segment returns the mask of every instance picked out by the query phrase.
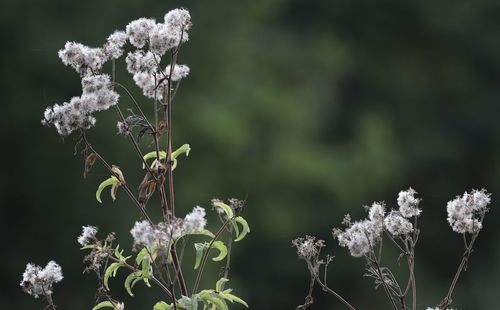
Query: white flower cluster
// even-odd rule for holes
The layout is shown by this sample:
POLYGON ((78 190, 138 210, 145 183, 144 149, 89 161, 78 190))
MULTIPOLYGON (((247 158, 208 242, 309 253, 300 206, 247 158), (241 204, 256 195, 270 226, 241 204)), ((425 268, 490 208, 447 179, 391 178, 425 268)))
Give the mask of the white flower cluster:
POLYGON ((102 47, 94 48, 75 42, 67 42, 58 54, 63 63, 75 69, 82 77, 83 93, 81 97, 73 97, 70 101, 55 105, 46 109, 42 123, 55 126, 60 135, 65 136, 76 130, 87 130, 94 126, 96 122, 93 112, 105 110, 118 103, 118 94, 114 91, 108 75, 101 74, 102 67, 108 60, 120 58, 123 54, 123 47, 128 41, 139 50, 129 53, 126 59, 128 71, 132 74, 135 82, 142 90, 146 97, 160 100, 164 97, 167 85, 167 77, 173 81, 177 81, 188 76, 190 69, 185 65, 175 65, 172 74, 169 64, 164 71, 160 68, 161 56, 168 51, 178 47, 181 42, 186 42, 189 37, 187 32, 191 26, 191 18, 189 12, 184 9, 176 9, 166 13, 163 23, 156 23, 155 19, 141 18, 133 21, 126 26, 126 31, 116 31, 112 33, 102 47), (149 51, 140 50, 148 43, 149 51))
POLYGON ((490 194, 484 190, 474 190, 470 193, 465 192, 462 196, 459 196, 455 199, 448 202, 447 206, 448 222, 454 231, 458 233, 477 233, 482 228, 481 215, 482 214, 487 211, 487 207, 491 201, 490 194))
POLYGON ((408 190, 399 192, 397 201, 401 215, 406 218, 416 217, 420 215, 421 211, 418 207, 421 199, 414 197, 418 193, 414 189, 410 188, 408 190))
POLYGON ((92 226, 83 226, 82 229, 82 233, 77 239, 78 243, 83 246, 87 245, 96 238, 96 233, 97 235, 98 230, 96 227, 92 226))
POLYGON ((163 99, 168 84, 167 77, 173 81, 177 81, 188 76, 190 68, 185 65, 175 65, 171 74, 171 65, 167 65, 166 70, 161 70, 159 66, 162 56, 168 51, 178 47, 180 43, 188 40, 188 31, 191 26, 191 18, 189 12, 184 9, 176 9, 167 13, 164 18, 164 23, 157 23, 152 19, 141 18, 132 22, 127 25, 126 30, 131 44, 140 49, 128 54, 126 59, 128 72, 132 74, 135 83, 142 89, 144 96, 150 98, 163 99), (145 51, 141 49, 145 46, 149 41, 149 51, 145 51))
POLYGON ((39 266, 29 263, 26 268, 23 274, 23 278, 20 284, 24 291, 29 294, 37 298, 41 295, 52 295, 52 285, 59 282, 63 279, 62 270, 60 266, 54 261, 50 261, 43 269, 39 266))
POLYGON ((399 192, 397 202, 400 210, 393 210, 388 214, 384 220, 384 225, 387 230, 391 235, 396 236, 405 235, 413 232, 413 225, 409 219, 420 215, 422 211, 418 207, 421 199, 414 197, 417 193, 414 189, 410 188, 408 190, 399 192))
POLYGON ((393 210, 388 214, 384 220, 384 225, 387 230, 391 235, 396 236, 410 234, 413 230, 413 226, 411 222, 407 219, 401 215, 401 212, 393 210))
POLYGON ((98 75, 87 75, 82 78, 82 87, 83 91, 81 97, 74 97, 68 102, 66 102, 61 105, 56 104, 52 107, 46 108, 42 122, 45 126, 50 124, 54 125, 60 135, 64 136, 68 135, 74 131, 80 129, 89 129, 95 124, 96 120, 92 115, 94 112, 106 110, 118 103, 119 95, 113 89, 109 75, 103 74, 98 75))
POLYGON ((383 203, 373 203, 369 210, 369 215, 367 219, 353 223, 344 231, 337 234, 336 237, 338 239, 340 246, 348 248, 352 257, 360 257, 366 255, 376 244, 380 239, 383 229, 384 216, 385 212, 385 207, 383 203))
POLYGON ((174 222, 167 225, 160 223, 157 225, 151 225, 148 221, 144 220, 136 223, 130 232, 134 240, 134 244, 137 248, 141 246, 150 248, 155 245, 160 244, 166 245, 173 239, 177 238, 183 235, 188 234, 205 229, 207 222, 205 217, 206 213, 204 208, 198 206, 194 208, 192 212, 187 214, 184 219, 177 219, 174 222))
POLYGON ((419 215, 421 211, 418 207, 421 200, 415 197, 416 191, 411 189, 399 193, 397 201, 399 206, 399 210, 393 210, 386 215, 384 204, 375 202, 368 209, 368 218, 364 220, 351 223, 349 216, 343 221, 349 226, 343 231, 334 228, 334 237, 338 239, 340 246, 347 247, 353 257, 360 257, 366 255, 376 244, 380 240, 384 227, 390 234, 395 236, 408 234, 413 231, 413 226, 408 219, 419 215))
POLYGON ((316 242, 314 237, 306 235, 305 238, 298 238, 292 241, 292 245, 296 247, 297 251, 297 254, 299 257, 307 260, 312 258, 318 254, 319 250, 316 242))

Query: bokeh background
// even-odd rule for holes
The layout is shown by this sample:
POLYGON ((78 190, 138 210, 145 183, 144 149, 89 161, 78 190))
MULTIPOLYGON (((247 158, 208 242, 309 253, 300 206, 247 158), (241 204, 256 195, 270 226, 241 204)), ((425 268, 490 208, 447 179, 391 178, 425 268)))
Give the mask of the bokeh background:
MULTIPOLYGON (((0 63, 0 101, 1 151, 0 206, 1 254, 0 309, 40 309, 43 304, 20 291, 19 282, 27 261, 43 265, 53 258, 63 266, 65 279, 55 287, 55 299, 60 309, 91 309, 94 299, 95 276, 82 274, 81 253, 75 239, 85 224, 97 225, 103 234, 114 230, 127 250, 132 242, 128 232, 139 214, 122 192, 113 204, 106 194, 102 206, 93 197, 98 183, 108 175, 97 165, 86 180, 82 179, 83 159, 74 154, 74 136, 61 141, 53 128, 43 128, 39 121, 46 106, 62 102, 81 92, 78 74, 61 63, 56 54, 68 39, 98 47, 114 29, 123 29, 129 21, 143 16, 161 19, 168 10, 181 6, 190 9, 194 23, 190 42, 181 49, 180 62, 191 66, 191 75, 182 83, 174 108, 174 145, 190 143, 193 151, 188 158, 182 158, 175 174, 177 209, 184 214, 197 204, 208 208, 211 197, 248 199, 244 215, 251 223, 252 234, 234 248, 230 286, 255 309, 292 309, 303 300, 309 283, 304 262, 297 259, 290 240, 307 233, 326 239, 327 252, 337 256, 329 271, 329 283, 361 309, 389 309, 382 290, 374 290, 371 280, 363 277, 364 261, 352 258, 329 237, 331 228, 339 225, 345 212, 358 219, 365 216, 362 205, 381 200, 394 208, 398 191, 413 186, 423 198, 422 233, 417 252, 418 309, 437 304, 445 294, 461 257, 463 240, 446 225, 445 202, 469 189, 487 187, 493 194, 493 205, 467 271, 459 282, 454 303, 461 309, 495 309, 499 307, 500 250, 497 199, 500 195, 500 5, 499 1, 426 1, 366 0, 184 1, 120 0, 52 1, 3 0, 0 5, 1 52, 0 63)), ((95 147, 112 162, 124 168, 129 182, 137 185, 142 178, 140 164, 126 139, 116 134, 115 115, 110 111, 98 114, 98 125, 88 134, 95 147)), ((135 298, 127 297, 120 280, 111 280, 112 294, 125 301, 127 309, 151 309, 155 301, 162 299, 161 292, 137 284, 135 298)), ((341 309, 340 304, 317 289, 314 309, 341 309)), ((388 250, 385 262, 405 277, 405 265, 398 266, 394 250, 388 250)), ((118 79, 128 84, 135 95, 140 95, 122 65, 118 70, 118 79)), ((210 288, 220 265, 214 264, 202 285, 210 288)), ((188 270, 194 259, 188 254, 183 261, 188 270)), ((160 218, 159 208, 151 207, 153 217, 160 218)), ((212 229, 217 221, 211 213, 212 229)), ((123 96, 123 106, 131 103, 123 96)), ((147 110, 152 103, 142 101, 147 110)))

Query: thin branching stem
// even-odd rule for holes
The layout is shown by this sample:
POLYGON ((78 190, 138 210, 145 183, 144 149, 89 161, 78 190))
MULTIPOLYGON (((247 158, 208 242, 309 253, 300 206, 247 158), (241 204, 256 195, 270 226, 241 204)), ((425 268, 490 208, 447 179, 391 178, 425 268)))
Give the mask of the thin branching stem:
MULTIPOLYGON (((126 183, 122 184, 121 185, 129 197, 134 203, 141 213, 144 218, 151 224, 154 225, 154 223, 146 212, 142 205, 134 195, 126 183)), ((119 175, 113 171, 112 167, 108 164, 106 160, 96 151, 88 141, 84 132, 83 131, 81 136, 87 148, 89 148, 92 152, 96 154, 96 156, 106 169, 114 176, 118 178, 119 178, 119 175)))
POLYGON ((340 301, 348 308, 351 310, 357 310, 352 305, 339 294, 330 288, 325 284, 322 282, 318 275, 315 275, 316 282, 322 287, 322 289, 335 297, 340 301))
MULTIPOLYGON (((156 284, 168 295, 172 298, 173 298, 173 295, 171 291, 159 280, 153 275, 151 275, 150 278, 156 284)), ((139 269, 133 266, 114 257, 113 256, 109 256, 111 260, 123 264, 123 266, 124 266, 133 271, 136 272, 140 271, 139 269)))
POLYGON ((195 283, 193 287, 192 294, 194 294, 197 292, 206 263, 211 248, 214 243, 220 236, 226 227, 233 219, 234 218, 228 218, 219 229, 214 236, 209 244, 207 249, 203 254, 200 266, 196 276, 195 283))
POLYGON ((135 106, 138 110, 142 117, 146 122, 151 131, 155 132, 155 129, 151 124, 148 119, 145 115, 137 101, 126 87, 123 85, 114 81, 113 80, 113 84, 118 86, 122 88, 132 100, 135 106))
MULTIPOLYGON (((468 243, 462 256, 462 259, 456 272, 449 289, 447 295, 441 303, 439 307, 444 310, 451 304, 452 300, 452 295, 453 293, 459 278, 462 272, 466 267, 471 254, 473 250, 473 246, 478 236, 480 231, 478 229, 472 236, 470 242, 468 243)), ((486 214, 486 210, 482 212, 481 217, 479 222, 482 223, 486 214)))

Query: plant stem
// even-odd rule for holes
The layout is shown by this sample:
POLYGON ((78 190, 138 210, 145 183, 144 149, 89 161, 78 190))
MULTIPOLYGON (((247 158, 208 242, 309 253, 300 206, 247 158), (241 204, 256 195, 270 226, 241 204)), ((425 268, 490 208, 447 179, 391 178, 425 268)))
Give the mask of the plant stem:
POLYGON ((336 292, 334 291, 325 284, 323 283, 319 277, 320 276, 315 275, 316 282, 321 286, 323 290, 329 293, 334 296, 340 301, 348 308, 351 310, 356 310, 351 304, 336 292))
MULTIPOLYGON (((172 298, 173 298, 173 295, 171 291, 159 280, 153 275, 151 275, 150 278, 155 283, 172 298)), ((125 262, 121 261, 113 256, 110 255, 109 258, 114 261, 122 264, 126 267, 135 272, 140 271, 139 269, 125 262)))
MULTIPOLYGON (((116 174, 112 169, 112 168, 107 162, 92 146, 88 141, 84 132, 82 132, 81 137, 85 144, 92 152, 96 154, 96 156, 106 169, 114 176, 118 178, 120 176, 116 174)), ((150 218, 141 204, 134 195, 131 191, 127 184, 121 184, 125 191, 129 197, 134 203, 141 213, 144 218, 151 224, 153 224, 152 220, 150 218)))
POLYGON ((204 253, 202 259, 202 261, 200 267, 196 276, 195 283, 193 287, 192 294, 194 294, 197 292, 201 278, 202 275, 208 258, 208 255, 213 244, 219 237, 227 225, 231 222, 233 218, 228 218, 219 229, 214 236, 208 246, 208 248, 204 253))
POLYGON ((376 257, 375 258, 372 262, 375 266, 383 285, 385 291, 389 299, 394 310, 397 310, 397 307, 392 297, 392 295, 388 287, 383 274, 381 270, 380 265, 376 257))
MULTIPOLYGON (((474 233, 470 241, 463 254, 461 262, 456 272, 449 289, 447 296, 443 300, 439 306, 440 309, 445 310, 451 304, 452 300, 452 295, 462 271, 466 268, 469 258, 473 250, 473 246, 479 234, 479 230, 474 233)), ((486 209, 482 214, 479 222, 482 223, 486 213, 486 209)), ((465 237, 464 235, 464 240, 466 240, 465 237)))

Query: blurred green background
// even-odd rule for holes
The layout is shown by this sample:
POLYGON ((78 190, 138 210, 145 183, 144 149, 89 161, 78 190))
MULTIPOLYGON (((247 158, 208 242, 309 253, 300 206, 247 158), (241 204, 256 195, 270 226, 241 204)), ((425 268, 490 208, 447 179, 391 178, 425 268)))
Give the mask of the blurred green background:
MULTIPOLYGON (((445 202, 468 189, 487 187, 493 194, 493 205, 471 261, 456 291, 454 305, 461 309, 496 309, 499 305, 500 252, 497 198, 500 194, 500 2, 494 1, 283 0, 267 1, 177 1, 120 0, 52 1, 3 0, 0 5, 1 52, 0 63, 0 112, 2 168, 0 182, 1 258, 0 309, 40 309, 43 305, 22 292, 18 284, 27 262, 44 265, 53 258, 63 266, 65 279, 55 287, 55 299, 60 309, 91 309, 94 299, 95 276, 82 274, 82 254, 76 241, 82 225, 98 225, 102 234, 115 230, 125 249, 130 249, 130 229, 139 214, 122 192, 113 204, 106 194, 102 206, 93 197, 98 183, 108 175, 97 165, 86 180, 82 179, 83 159, 74 155, 74 136, 61 141, 53 128, 45 128, 39 123, 45 108, 81 93, 78 74, 61 63, 56 53, 69 40, 99 47, 114 29, 123 29, 129 21, 143 16, 161 19, 168 10, 181 6, 190 9, 194 25, 189 43, 182 48, 179 62, 191 66, 191 75, 182 84, 174 106, 174 145, 192 144, 190 157, 181 159, 175 174, 177 209, 183 214, 198 204, 208 208, 210 198, 248 198, 244 215, 251 223, 252 233, 234 248, 230 286, 255 309, 292 309, 303 300, 309 283, 304 262, 297 259, 290 240, 307 233, 323 237, 336 258, 330 267, 329 283, 361 309, 389 309, 382 290, 374 291, 372 281, 363 277, 363 260, 352 258, 330 238, 330 228, 339 225, 345 212, 356 218, 364 217, 363 205, 382 200, 394 208, 398 191, 413 186, 423 198, 422 233, 417 252, 418 309, 437 304, 445 294, 461 257, 462 241, 446 224, 445 202)), ((95 147, 111 162, 124 168, 129 183, 138 184, 142 178, 139 161, 125 138, 116 134, 114 112, 98 113, 98 125, 88 134, 95 147)), ((162 298, 160 291, 137 285, 135 298, 127 297, 120 280, 112 280, 112 294, 125 301, 126 309, 152 309, 153 303, 162 298)), ((314 309, 342 309, 341 304, 316 289, 314 309)), ((214 263, 203 281, 203 287, 211 287, 220 266, 214 263)), ((386 262, 405 276, 403 263, 399 267, 394 252, 388 251, 386 262)), ((118 81, 131 80, 123 65, 118 70, 118 81)), ((161 215, 154 200, 150 211, 157 220, 161 215)), ((193 264, 192 255, 183 259, 187 270, 193 264)), ((127 81, 133 93, 139 96, 139 89, 127 81)), ((216 218, 210 213, 210 222, 215 228, 216 218)), ((152 107, 150 102, 142 101, 147 110, 152 107)), ((123 106, 131 103, 123 95, 123 106)), ((194 277, 187 275, 189 285, 194 277)))

